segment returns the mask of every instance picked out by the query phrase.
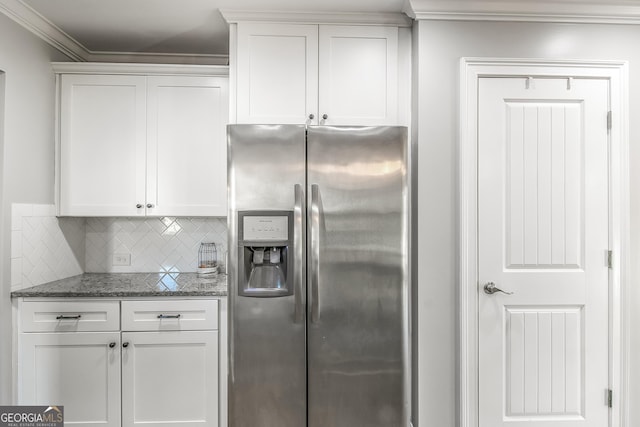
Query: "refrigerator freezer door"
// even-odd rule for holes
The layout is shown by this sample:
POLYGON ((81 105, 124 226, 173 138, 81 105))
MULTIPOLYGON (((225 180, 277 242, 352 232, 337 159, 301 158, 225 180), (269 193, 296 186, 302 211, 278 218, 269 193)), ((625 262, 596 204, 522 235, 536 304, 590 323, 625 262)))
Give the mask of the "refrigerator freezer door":
MULTIPOLYGON (((304 263, 305 231, 304 222, 305 144, 305 126, 271 126, 233 125, 228 127, 229 182, 229 259, 228 274, 230 310, 229 389, 229 426, 234 427, 298 427, 306 425, 306 383, 305 342, 304 305, 306 298, 304 291, 305 270, 304 263), (293 248, 289 248, 294 263, 292 275, 287 275, 287 281, 292 280, 293 295, 259 298, 240 296, 238 290, 238 211, 289 211, 293 222, 293 248)), ((270 262, 273 250, 268 242, 258 245, 268 248, 265 252, 259 253, 254 261, 259 264, 270 262)))
POLYGON ((408 425, 407 366, 407 330, 408 260, 407 235, 408 215, 406 129, 397 127, 340 128, 335 127, 309 127, 307 148, 308 252, 309 299, 308 308, 308 427, 383 427, 408 425))

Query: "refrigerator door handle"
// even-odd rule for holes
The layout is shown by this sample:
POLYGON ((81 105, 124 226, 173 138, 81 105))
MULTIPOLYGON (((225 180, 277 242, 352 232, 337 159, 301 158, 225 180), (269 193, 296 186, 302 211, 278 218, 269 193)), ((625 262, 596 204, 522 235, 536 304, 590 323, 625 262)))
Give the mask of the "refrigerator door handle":
POLYGON ((311 322, 315 323, 319 320, 320 314, 320 308, 318 284, 319 278, 319 270, 320 256, 319 257, 320 220, 319 188, 317 184, 311 184, 311 191, 311 272, 311 284, 310 288, 311 296, 311 322))
POLYGON ((294 317, 294 323, 304 323, 304 309, 302 301, 303 263, 303 234, 302 223, 303 197, 302 186, 299 184, 294 184, 294 247, 294 283, 293 290, 295 302, 294 317))

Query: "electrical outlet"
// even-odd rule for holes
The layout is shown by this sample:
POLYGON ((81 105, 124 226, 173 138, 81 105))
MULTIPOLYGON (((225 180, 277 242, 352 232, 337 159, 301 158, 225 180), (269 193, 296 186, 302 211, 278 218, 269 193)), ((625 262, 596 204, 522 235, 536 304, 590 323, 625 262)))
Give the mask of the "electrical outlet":
POLYGON ((112 261, 112 265, 115 266, 130 266, 131 264, 131 254, 129 253, 114 253, 113 256, 112 261))

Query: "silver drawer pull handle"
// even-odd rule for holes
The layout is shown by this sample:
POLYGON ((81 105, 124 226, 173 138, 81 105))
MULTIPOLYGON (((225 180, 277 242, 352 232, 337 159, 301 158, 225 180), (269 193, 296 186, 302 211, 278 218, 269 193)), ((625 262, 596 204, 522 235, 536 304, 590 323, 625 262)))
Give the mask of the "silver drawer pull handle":
POLYGON ((160 314, 156 317, 159 319, 178 319, 182 316, 180 314, 174 315, 170 315, 160 314))
POLYGON ((56 318, 56 320, 79 320, 81 317, 81 315, 69 316, 62 315, 58 315, 56 318))

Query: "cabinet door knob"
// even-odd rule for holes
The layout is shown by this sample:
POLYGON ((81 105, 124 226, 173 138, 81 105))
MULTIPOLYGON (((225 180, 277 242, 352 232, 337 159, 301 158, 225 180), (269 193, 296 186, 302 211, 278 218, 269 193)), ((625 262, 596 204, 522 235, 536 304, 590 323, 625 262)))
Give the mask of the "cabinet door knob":
POLYGON ((154 206, 153 204, 149 203, 145 206, 148 208, 153 208, 154 206))
POLYGON ((127 348, 129 346, 129 342, 125 342, 122 344, 123 348, 127 348))
POLYGON ((325 120, 329 117, 328 116, 327 114, 323 114, 322 119, 325 120))
POLYGON ((313 114, 309 114, 308 118, 311 120, 313 120, 315 117, 315 115, 313 114))
POLYGON ((136 204, 136 208, 139 209, 143 207, 143 205, 141 204, 136 204))
POLYGON ((112 342, 108 344, 109 348, 114 348, 116 344, 115 342, 112 342))

